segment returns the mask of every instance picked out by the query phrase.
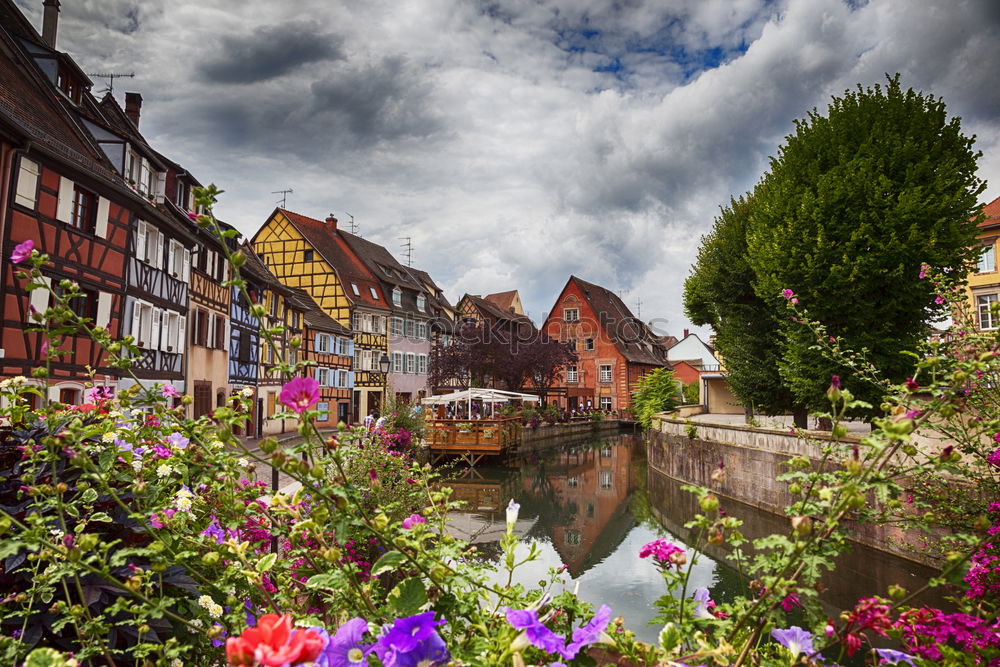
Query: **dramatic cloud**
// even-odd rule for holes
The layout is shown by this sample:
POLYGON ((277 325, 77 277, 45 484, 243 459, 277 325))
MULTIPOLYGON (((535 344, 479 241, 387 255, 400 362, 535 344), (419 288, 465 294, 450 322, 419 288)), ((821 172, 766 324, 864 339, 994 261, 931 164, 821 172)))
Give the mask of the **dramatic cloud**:
MULTIPOLYGON (((251 235, 276 204, 275 190, 293 188, 288 207, 316 218, 331 212, 399 255, 403 237, 412 240, 414 265, 429 271, 455 301, 465 292, 480 294, 517 288, 530 314, 540 321, 571 273, 619 292, 628 304, 676 335, 685 327, 680 291, 700 241, 723 204, 753 187, 794 122, 844 90, 884 82, 886 73, 900 72, 904 85, 941 96, 983 153, 981 176, 990 181, 986 199, 1000 196, 1000 91, 995 83, 995 63, 1000 62, 1000 8, 988 0, 616 0, 416 0, 409 2, 218 0, 89 0, 64 4, 58 40, 89 71, 133 71, 137 78, 116 83, 115 94, 137 89, 145 98, 141 128, 154 146, 225 191, 219 214, 251 235)), ((16 0, 40 26, 42 0, 16 0)))

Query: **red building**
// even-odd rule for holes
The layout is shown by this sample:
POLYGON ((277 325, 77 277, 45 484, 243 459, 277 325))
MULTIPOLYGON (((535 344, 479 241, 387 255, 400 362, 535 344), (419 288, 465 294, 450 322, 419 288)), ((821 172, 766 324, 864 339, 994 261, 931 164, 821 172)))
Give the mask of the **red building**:
POLYGON ((640 378, 659 367, 670 367, 662 344, 645 323, 635 317, 617 295, 607 289, 571 276, 555 303, 542 327, 544 334, 568 344, 578 354, 578 361, 567 367, 551 390, 557 404, 569 410, 590 408, 623 412, 631 408, 631 392, 640 378))

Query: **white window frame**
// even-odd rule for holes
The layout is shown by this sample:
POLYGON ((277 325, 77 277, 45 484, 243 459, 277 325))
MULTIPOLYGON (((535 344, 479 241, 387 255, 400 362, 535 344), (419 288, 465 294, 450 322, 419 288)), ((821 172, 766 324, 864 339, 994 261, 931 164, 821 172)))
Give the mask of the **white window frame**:
POLYGON ((991 244, 984 247, 978 259, 977 269, 977 273, 991 273, 996 271, 996 262, 995 245, 991 244))
POLYGON ((400 288, 394 288, 392 292, 392 299, 393 305, 397 306, 401 306, 401 298, 402 294, 400 288))
POLYGON ((611 470, 601 470, 599 477, 600 488, 603 490, 609 490, 613 488, 613 474, 611 470))
POLYGON ((413 353, 406 353, 406 363, 405 372, 408 374, 416 374, 416 355, 413 353))
POLYGON ((998 294, 993 294, 987 294, 977 295, 977 307, 979 324, 981 330, 993 330, 998 328, 998 318, 990 306, 998 301, 998 294))
POLYGON ((577 366, 572 365, 566 367, 566 382, 573 384, 578 383, 578 379, 579 375, 577 366))
POLYGON ((580 320, 578 308, 564 308, 564 320, 567 322, 574 322, 580 320))
POLYGON ((337 370, 336 372, 338 376, 338 386, 342 388, 350 388, 350 376, 348 370, 337 370))
POLYGON ((406 319, 404 325, 404 333, 405 337, 410 338, 415 338, 415 322, 411 319, 406 319))
POLYGON ((611 364, 603 364, 599 366, 600 380, 602 382, 611 382, 613 379, 613 368, 611 364))
POLYGON ((416 298, 417 309, 421 311, 426 311, 426 297, 422 295, 418 295, 416 298))
POLYGON ((602 410, 608 411, 612 410, 612 398, 608 396, 600 396, 599 399, 599 408, 602 410))
POLYGON ((417 357, 417 373, 419 374, 426 375, 428 371, 428 355, 424 354, 419 354, 417 357))
POLYGON ((391 327, 390 334, 401 336, 403 335, 403 318, 393 316, 390 321, 391 327))
POLYGON ((329 386, 328 368, 317 367, 315 379, 320 386, 329 386))
POLYGON ((421 322, 417 322, 417 338, 421 340, 428 340, 428 330, 427 323, 421 322))
POLYGON ((358 288, 357 284, 352 282, 351 284, 352 290, 355 296, 360 296, 359 288, 358 288))
POLYGON ((378 300, 379 298, 376 289, 372 286, 369 287, 371 295, 374 300, 378 300))

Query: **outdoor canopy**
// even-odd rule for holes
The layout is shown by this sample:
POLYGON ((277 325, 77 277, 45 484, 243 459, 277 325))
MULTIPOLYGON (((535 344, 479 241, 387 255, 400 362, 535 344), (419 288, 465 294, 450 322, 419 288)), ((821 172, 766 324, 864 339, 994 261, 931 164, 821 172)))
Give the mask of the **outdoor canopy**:
POLYGON ((517 400, 533 402, 540 402, 540 398, 536 395, 493 389, 472 388, 465 390, 442 395, 428 397, 421 400, 422 405, 437 405, 465 401, 478 401, 494 403, 505 402, 512 400, 517 400))

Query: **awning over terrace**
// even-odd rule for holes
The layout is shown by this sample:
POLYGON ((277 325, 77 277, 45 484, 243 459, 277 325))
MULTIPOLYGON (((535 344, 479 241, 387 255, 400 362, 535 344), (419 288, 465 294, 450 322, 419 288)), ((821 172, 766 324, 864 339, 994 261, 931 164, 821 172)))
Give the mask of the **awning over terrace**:
POLYGON ((511 401, 518 401, 539 402, 540 398, 536 395, 493 389, 472 388, 465 390, 442 395, 428 397, 421 400, 422 405, 439 405, 457 402, 476 401, 487 403, 501 403, 511 401))

